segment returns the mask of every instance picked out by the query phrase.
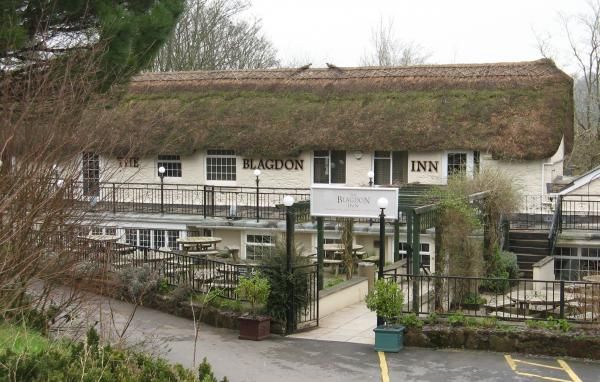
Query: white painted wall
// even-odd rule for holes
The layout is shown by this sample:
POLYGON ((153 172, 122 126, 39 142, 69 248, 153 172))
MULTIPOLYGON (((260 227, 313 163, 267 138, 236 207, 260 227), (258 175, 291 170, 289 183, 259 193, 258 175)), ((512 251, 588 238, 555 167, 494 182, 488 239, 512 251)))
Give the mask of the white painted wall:
MULTIPOLYGON (((498 160, 492 159, 491 155, 485 155, 481 154, 481 170, 488 169, 497 170, 504 174, 508 177, 513 180, 513 185, 519 189, 523 195, 540 195, 542 191, 542 164, 546 162, 545 160, 531 160, 527 161, 509 160, 498 160)), ((545 184, 543 188, 545 194, 545 184)))
POLYGON ((444 172, 444 152, 436 152, 414 153, 408 152, 408 182, 411 183, 434 184, 445 184, 446 180, 443 174, 444 172), (433 161, 433 162, 437 161, 438 165, 437 171, 417 171, 419 167, 415 164, 419 161, 433 161), (412 165, 414 161, 415 162, 414 172, 412 165))
MULTIPOLYGON (((543 160, 496 160, 486 154, 481 154, 481 169, 497 169, 509 175, 524 194, 532 194, 539 195, 546 192, 546 187, 542 183, 542 176, 544 183, 550 182, 557 176, 562 175, 562 161, 564 146, 562 142, 554 157, 543 160)), ((209 184, 227 186, 255 187, 254 169, 243 169, 244 159, 253 159, 256 165, 261 158, 247 158, 238 156, 236 162, 236 181, 207 181, 205 173, 206 152, 199 152, 192 155, 182 157, 182 178, 165 177, 165 184, 209 184)), ((447 180, 446 170, 447 164, 447 152, 408 153, 407 178, 409 183, 436 184, 445 184, 447 180), (437 171, 428 167, 426 171, 418 171, 418 165, 413 170, 412 161, 437 162, 437 171)), ((302 169, 261 169, 260 182, 261 187, 286 188, 307 188, 312 185, 313 175, 313 151, 302 152, 298 157, 282 158, 302 161, 302 169)), ((139 168, 121 168, 116 158, 102 158, 101 167, 101 175, 102 181, 146 183, 160 183, 157 171, 157 156, 138 158, 139 168)), ((369 181, 367 172, 373 168, 373 152, 347 151, 346 156, 346 186, 367 186, 369 181)), ((467 174, 473 172, 473 152, 467 152, 468 158, 467 174)))

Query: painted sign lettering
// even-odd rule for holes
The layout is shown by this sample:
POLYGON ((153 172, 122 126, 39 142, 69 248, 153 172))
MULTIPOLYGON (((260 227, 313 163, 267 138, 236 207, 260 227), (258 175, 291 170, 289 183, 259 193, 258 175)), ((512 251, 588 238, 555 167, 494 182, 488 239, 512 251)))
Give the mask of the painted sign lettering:
POLYGON ((439 161, 411 161, 411 171, 414 172, 438 172, 438 167, 439 161))
POLYGON ((252 159, 243 159, 243 169, 247 169, 274 170, 303 170, 304 159, 297 160, 291 159, 284 160, 276 159, 260 159, 256 160, 252 159))

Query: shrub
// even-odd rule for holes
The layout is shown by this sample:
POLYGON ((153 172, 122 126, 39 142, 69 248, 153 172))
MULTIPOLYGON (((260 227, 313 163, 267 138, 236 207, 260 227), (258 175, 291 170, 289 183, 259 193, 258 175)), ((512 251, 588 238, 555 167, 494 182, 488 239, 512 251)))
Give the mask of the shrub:
POLYGON ((475 305, 479 305, 487 303, 486 299, 481 297, 478 293, 472 292, 468 292, 464 297, 462 303, 463 301, 463 304, 475 305))
POLYGON ((0 380, 37 381, 97 381, 101 382, 116 381, 196 381, 195 374, 179 365, 171 365, 167 361, 144 354, 100 345, 98 333, 91 328, 87 333, 87 337, 85 343, 77 343, 65 340, 59 341, 48 341, 43 348, 32 351, 28 349, 19 352, 10 349, 0 352, 0 380))
POLYGON ((426 323, 431 325, 434 324, 438 323, 439 319, 437 313, 433 312, 430 312, 426 320, 426 323))
POLYGON ((146 297, 154 292, 156 292, 159 284, 159 279, 158 272, 154 271, 148 265, 144 265, 141 267, 128 267, 119 271, 118 276, 121 282, 121 293, 123 298, 136 304, 142 305, 146 297))
POLYGON ((375 284, 374 288, 370 291, 366 297, 366 304, 369 309, 376 312, 378 316, 382 317, 387 325, 395 324, 399 321, 401 314, 404 296, 398 285, 392 281, 387 281, 384 279, 379 279, 375 284))
MULTIPOLYGON (((205 357, 200 365, 199 364, 198 371, 198 380, 201 382, 218 382, 217 378, 215 377, 211 366, 207 361, 206 357, 205 357)), ((225 377, 220 381, 223 382, 228 382, 228 381, 227 377, 225 377)))
POLYGON ((466 317, 461 313, 454 313, 448 316, 448 323, 452 326, 464 326, 466 323, 466 317))
POLYGON ((287 255, 284 242, 278 241, 273 254, 264 258, 262 263, 264 267, 261 271, 264 276, 268 278, 270 286, 270 292, 266 304, 266 311, 272 318, 286 324, 286 313, 288 310, 297 311, 301 311, 305 309, 311 300, 311 291, 309 288, 309 277, 310 267, 297 267, 309 264, 309 260, 305 257, 299 255, 302 251, 301 247, 294 248, 292 256, 292 263, 294 267, 292 272, 288 272, 286 267, 287 255))
POLYGON ((413 328, 422 328, 424 324, 424 322, 414 313, 408 313, 410 314, 405 314, 400 316, 398 322, 404 326, 406 327, 413 328))
POLYGON ((526 320, 525 322, 527 327, 531 329, 544 329, 557 331, 568 332, 572 329, 571 325, 567 320, 563 319, 555 319, 551 316, 544 321, 540 320, 526 320))
POLYGON ((495 264, 487 275, 488 279, 482 280, 480 287, 481 290, 502 294, 507 292, 511 286, 511 281, 508 279, 514 279, 518 278, 518 272, 519 272, 516 255, 510 252, 502 251, 496 251, 493 263, 495 264))
POLYGON ((239 298, 246 300, 251 304, 251 311, 252 315, 256 315, 256 304, 265 304, 270 292, 269 280, 258 272, 251 277, 241 277, 239 280, 239 284, 236 289, 236 293, 239 298))

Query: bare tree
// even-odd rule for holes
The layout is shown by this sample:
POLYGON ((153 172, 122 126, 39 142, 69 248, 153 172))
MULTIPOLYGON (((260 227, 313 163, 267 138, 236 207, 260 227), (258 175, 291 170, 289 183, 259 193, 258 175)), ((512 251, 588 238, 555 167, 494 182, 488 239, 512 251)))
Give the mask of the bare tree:
MULTIPOLYGON (((573 151, 569 162, 577 171, 582 172, 600 164, 600 0, 589 1, 589 13, 575 16, 561 16, 561 20, 568 43, 568 48, 570 59, 576 65, 577 71, 574 76, 575 134, 575 142, 573 151)), ((536 33, 537 45, 540 53, 544 58, 556 59, 557 53, 552 43, 552 36, 547 34, 542 36, 536 33)))
POLYGON ((247 21, 240 18, 240 14, 249 8, 249 3, 238 0, 187 0, 187 8, 171 37, 162 48, 151 67, 155 71, 246 69, 274 67, 279 63, 276 57, 276 51, 272 44, 262 33, 260 20, 247 21))
POLYGON ((382 19, 378 26, 372 30, 372 37, 371 39, 372 45, 369 52, 365 53, 361 59, 361 65, 366 66, 403 66, 424 64, 430 57, 430 53, 426 52, 422 46, 412 41, 408 41, 404 42, 396 38, 393 25, 393 20, 390 19, 386 24, 382 19))

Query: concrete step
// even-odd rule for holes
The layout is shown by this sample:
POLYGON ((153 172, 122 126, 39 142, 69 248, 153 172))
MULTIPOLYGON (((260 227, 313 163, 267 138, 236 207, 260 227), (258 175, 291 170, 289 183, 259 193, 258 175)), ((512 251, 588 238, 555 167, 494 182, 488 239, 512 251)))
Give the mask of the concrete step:
POLYGON ((509 233, 509 240, 515 239, 534 240, 547 240, 550 231, 539 231, 517 230, 511 230, 509 233))
POLYGON ((522 247, 547 247, 549 246, 549 242, 547 238, 543 239, 544 240, 534 239, 516 239, 510 238, 509 241, 509 246, 522 247))
POLYGON ((512 252, 518 254, 527 254, 543 256, 548 256, 550 251, 548 247, 516 247, 510 246, 509 249, 512 252))

